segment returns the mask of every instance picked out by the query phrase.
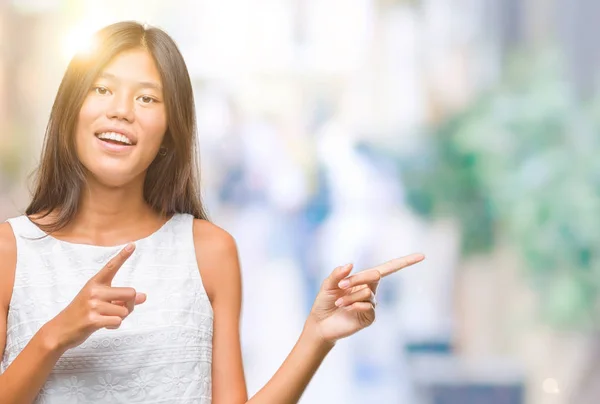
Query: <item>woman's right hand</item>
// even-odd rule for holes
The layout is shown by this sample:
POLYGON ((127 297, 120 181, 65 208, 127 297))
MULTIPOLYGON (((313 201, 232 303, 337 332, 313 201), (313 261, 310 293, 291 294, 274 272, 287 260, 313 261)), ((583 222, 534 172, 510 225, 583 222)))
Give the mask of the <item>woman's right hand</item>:
POLYGON ((132 254, 135 248, 135 244, 129 244, 114 257, 95 275, 88 281, 69 305, 45 325, 45 333, 50 335, 56 348, 64 352, 81 344, 93 333, 101 328, 114 329, 118 328, 122 322, 133 310, 135 305, 144 303, 146 299, 145 293, 137 293, 135 289, 130 287, 112 287, 111 283, 115 275, 124 263, 132 254))

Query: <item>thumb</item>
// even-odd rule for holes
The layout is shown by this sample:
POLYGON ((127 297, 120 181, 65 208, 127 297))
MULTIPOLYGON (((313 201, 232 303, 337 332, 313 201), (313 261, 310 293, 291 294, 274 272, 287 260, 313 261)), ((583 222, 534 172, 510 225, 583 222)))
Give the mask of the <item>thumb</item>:
POLYGON ((353 267, 353 264, 346 264, 346 265, 335 268, 329 276, 325 280, 323 283, 323 289, 328 291, 335 290, 339 289, 338 284, 341 280, 345 278, 351 271, 353 267))
MULTIPOLYGON (((133 302, 133 305, 137 305, 141 304, 145 302, 148 296, 144 293, 137 292, 133 302)), ((128 302, 120 300, 115 300, 111 303, 122 306, 127 306, 128 302)))

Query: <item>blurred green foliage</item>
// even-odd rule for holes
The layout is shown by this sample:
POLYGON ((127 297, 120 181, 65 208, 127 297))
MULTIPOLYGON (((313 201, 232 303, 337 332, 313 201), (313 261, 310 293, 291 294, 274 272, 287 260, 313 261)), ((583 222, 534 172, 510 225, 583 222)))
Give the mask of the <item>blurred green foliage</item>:
POLYGON ((584 103, 577 99, 561 71, 561 58, 547 54, 542 56, 518 55, 511 61, 501 82, 496 88, 480 97, 471 107, 439 126, 429 137, 423 153, 405 160, 402 169, 409 205, 420 214, 429 217, 452 216, 459 220, 463 231, 463 253, 467 255, 491 251, 499 237, 509 239, 522 255, 527 267, 527 279, 540 294, 541 312, 544 320, 559 328, 593 329, 597 327, 600 296, 600 101, 595 99, 584 103))

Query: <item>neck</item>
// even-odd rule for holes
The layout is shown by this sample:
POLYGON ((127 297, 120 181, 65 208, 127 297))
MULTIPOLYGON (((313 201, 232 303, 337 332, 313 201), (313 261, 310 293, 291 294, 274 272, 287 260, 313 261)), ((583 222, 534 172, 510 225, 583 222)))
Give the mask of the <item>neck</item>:
POLYGON ((156 215, 144 200, 143 195, 143 190, 139 190, 132 187, 128 187, 110 188, 98 186, 91 186, 82 191, 78 212, 72 222, 85 227, 91 230, 94 229, 100 232, 104 229, 112 229, 132 223, 140 223, 140 221, 156 215))
POLYGON ((123 186, 107 186, 89 178, 86 187, 82 191, 78 211, 73 219, 60 233, 66 238, 75 239, 94 244, 109 244, 116 241, 123 242, 139 238, 151 232, 162 224, 165 219, 160 217, 145 201, 143 197, 143 178, 123 186))

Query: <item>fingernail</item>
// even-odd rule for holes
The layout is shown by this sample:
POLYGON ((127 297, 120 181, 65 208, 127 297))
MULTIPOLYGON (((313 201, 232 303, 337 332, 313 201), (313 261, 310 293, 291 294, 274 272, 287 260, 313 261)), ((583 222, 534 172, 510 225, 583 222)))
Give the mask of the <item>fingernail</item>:
POLYGON ((350 281, 348 280, 343 280, 339 282, 338 287, 344 289, 342 288, 346 288, 350 285, 350 281))
POLYGON ((134 244, 130 243, 131 244, 128 244, 125 248, 126 251, 129 252, 133 251, 134 247, 134 244))
POLYGON ((343 298, 340 298, 336 300, 335 304, 337 307, 341 307, 343 303, 343 298))

